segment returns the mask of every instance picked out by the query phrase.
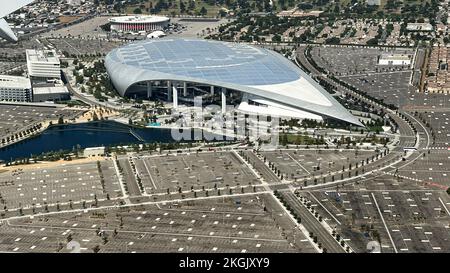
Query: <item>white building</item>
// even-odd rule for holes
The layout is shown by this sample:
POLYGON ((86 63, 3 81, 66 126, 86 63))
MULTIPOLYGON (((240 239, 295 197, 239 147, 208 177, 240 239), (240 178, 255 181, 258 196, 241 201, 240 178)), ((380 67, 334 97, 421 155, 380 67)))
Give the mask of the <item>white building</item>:
POLYGON ((82 1, 80 0, 67 0, 67 3, 68 5, 77 6, 81 5, 82 1))
POLYGON ((0 75, 0 100, 7 101, 13 101, 30 102, 32 97, 31 90, 31 84, 30 79, 24 77, 8 76, 0 75))
POLYGON ((161 38, 166 36, 166 34, 162 31, 155 31, 147 35, 147 38, 150 39, 161 38))
POLYGON ((104 156, 105 154, 105 147, 91 147, 93 148, 88 148, 84 149, 84 157, 89 157, 104 156))
POLYGON ((105 59, 105 66, 113 85, 121 96, 148 98, 163 98, 172 103, 172 108, 177 110, 179 103, 192 102, 192 98, 201 91, 205 96, 215 97, 222 115, 231 112, 226 102, 232 100, 234 105, 239 104, 238 110, 246 113, 285 117, 283 116, 313 119, 322 121, 328 119, 339 120, 358 126, 362 126, 361 122, 346 109, 322 87, 297 66, 280 54, 273 51, 251 45, 200 39, 170 38, 172 39, 150 39, 135 43, 131 43, 115 49, 108 54, 105 59))
POLYGON ((57 101, 60 101, 70 99, 70 94, 66 86, 57 86, 39 87, 35 87, 37 86, 33 87, 33 102, 57 101))
POLYGON ((366 3, 367 1, 367 5, 377 5, 377 6, 381 5, 381 0, 367 0, 366 3))
POLYGON ((401 54, 384 54, 382 55, 381 55, 378 61, 378 64, 381 65, 392 65, 397 66, 395 65, 407 66, 411 65, 411 57, 407 55, 401 54))
POLYGON ((55 50, 32 50, 28 49, 30 50, 26 50, 27 64, 28 72, 33 81, 35 79, 44 81, 48 80, 61 79, 61 74, 60 61, 57 55, 55 50))
POLYGON ((433 26, 429 23, 408 23, 406 29, 409 31, 413 31, 428 32, 433 31, 433 26))
POLYGON ((109 19, 111 26, 111 31, 126 32, 135 32, 144 31, 148 32, 158 30, 162 30, 168 26, 170 21, 170 18, 162 16, 144 15, 140 16, 129 16, 117 17, 109 19))

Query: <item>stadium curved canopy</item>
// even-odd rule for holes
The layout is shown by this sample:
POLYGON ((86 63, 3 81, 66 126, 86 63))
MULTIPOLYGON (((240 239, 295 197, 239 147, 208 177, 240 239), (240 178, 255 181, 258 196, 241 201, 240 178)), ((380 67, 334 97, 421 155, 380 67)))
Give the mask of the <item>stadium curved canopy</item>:
POLYGON ((218 86, 243 92, 305 111, 345 121, 362 127, 358 119, 350 113, 316 82, 293 63, 276 52, 244 44, 230 43, 209 40, 189 39, 159 39, 157 40, 147 40, 126 45, 112 51, 106 56, 105 65, 115 87, 121 95, 125 95, 130 88, 137 83, 149 81, 167 81, 190 82, 218 86))

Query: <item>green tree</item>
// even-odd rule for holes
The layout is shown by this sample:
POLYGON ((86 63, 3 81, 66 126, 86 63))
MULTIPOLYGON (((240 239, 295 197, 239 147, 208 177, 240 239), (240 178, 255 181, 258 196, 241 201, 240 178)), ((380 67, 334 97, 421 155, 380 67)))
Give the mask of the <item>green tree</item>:
POLYGON ((203 6, 200 11, 200 14, 203 16, 207 15, 207 9, 203 6))

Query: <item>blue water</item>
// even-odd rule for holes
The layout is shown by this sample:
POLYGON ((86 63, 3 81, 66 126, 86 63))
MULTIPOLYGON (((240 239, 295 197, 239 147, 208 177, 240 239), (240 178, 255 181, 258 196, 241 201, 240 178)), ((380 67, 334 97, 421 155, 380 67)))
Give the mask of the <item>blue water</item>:
POLYGON ((79 145, 82 148, 104 146, 115 146, 120 145, 158 142, 163 143, 168 143, 175 142, 171 135, 171 129, 151 128, 132 128, 129 126, 112 121, 100 121, 80 124, 58 125, 52 126, 39 135, 7 147, 0 149, 0 160, 8 161, 20 158, 24 158, 48 152, 61 150, 65 151, 72 150, 79 145), (129 131, 133 129, 134 135, 129 131))

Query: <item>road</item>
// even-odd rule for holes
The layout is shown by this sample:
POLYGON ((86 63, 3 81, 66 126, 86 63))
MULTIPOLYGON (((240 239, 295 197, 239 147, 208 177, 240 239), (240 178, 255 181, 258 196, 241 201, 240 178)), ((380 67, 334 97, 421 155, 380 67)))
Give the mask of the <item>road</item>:
MULTIPOLYGON (((427 130, 422 123, 412 116, 405 112, 400 111, 401 114, 405 115, 412 125, 409 124, 392 110, 387 109, 381 105, 346 88, 335 82, 324 74, 316 69, 305 56, 306 46, 302 46, 297 49, 295 60, 298 66, 303 66, 309 71, 311 76, 315 76, 336 87, 338 92, 351 95, 363 101, 377 109, 382 109, 397 123, 399 131, 399 141, 396 146, 389 155, 379 161, 377 165, 380 166, 388 161, 390 161, 399 156, 403 155, 403 147, 416 147, 418 151, 416 152, 409 152, 403 157, 410 160, 396 162, 395 164, 392 164, 389 171, 391 172, 411 164, 421 156, 420 150, 427 150, 430 144, 430 136, 427 130), (412 126, 418 131, 418 134, 414 133, 412 126)), ((380 171, 380 167, 372 170, 376 172, 380 171)), ((370 170, 366 167, 366 171, 370 170)))
POLYGON ((127 186, 128 190, 130 196, 140 196, 141 192, 138 185, 131 166, 128 160, 129 159, 123 159, 119 160, 121 166, 123 167, 125 182, 127 186))
POLYGON ((245 151, 244 154, 248 156, 251 164, 261 175, 268 183, 279 182, 280 182, 280 179, 276 176, 272 170, 270 170, 268 166, 251 151, 245 151))
POLYGON ((322 225, 303 205, 299 199, 292 192, 288 191, 283 191, 282 194, 285 199, 294 210, 300 215, 302 224, 309 232, 313 232, 314 236, 317 236, 319 244, 320 242, 323 248, 326 248, 329 253, 345 253, 344 249, 340 245, 322 225))

